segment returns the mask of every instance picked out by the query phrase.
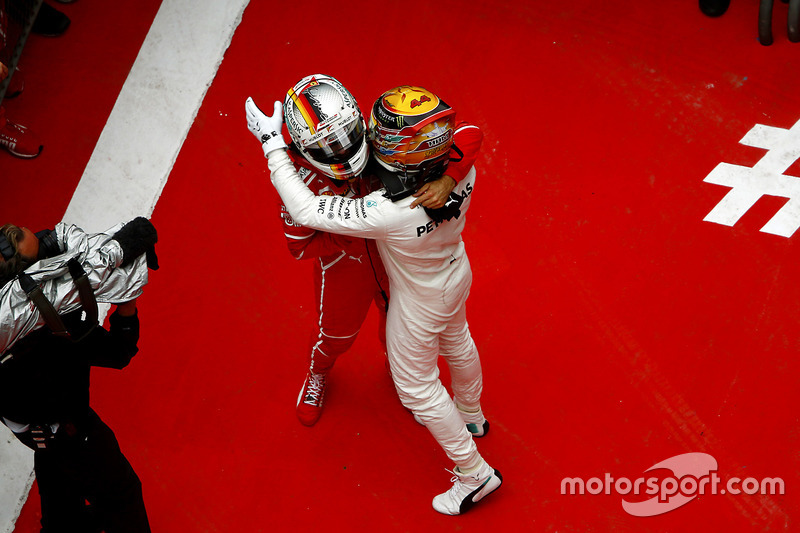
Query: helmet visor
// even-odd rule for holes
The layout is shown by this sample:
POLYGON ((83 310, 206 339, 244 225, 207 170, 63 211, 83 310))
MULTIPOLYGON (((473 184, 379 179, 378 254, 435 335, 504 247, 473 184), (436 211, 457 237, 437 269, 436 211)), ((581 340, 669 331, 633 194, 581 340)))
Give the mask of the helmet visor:
POLYGON ((305 146, 304 149, 310 158, 320 163, 327 164, 340 164, 348 162, 351 158, 357 154, 364 138, 364 122, 360 118, 352 121, 343 128, 341 128, 316 142, 305 146))

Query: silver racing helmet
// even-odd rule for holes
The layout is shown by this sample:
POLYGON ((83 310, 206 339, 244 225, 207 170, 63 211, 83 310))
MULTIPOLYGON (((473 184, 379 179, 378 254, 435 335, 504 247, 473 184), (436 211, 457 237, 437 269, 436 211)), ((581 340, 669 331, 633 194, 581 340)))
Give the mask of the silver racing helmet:
POLYGON ((345 87, 333 77, 321 74, 315 74, 303 78, 288 91, 284 103, 284 119, 295 148, 319 171, 332 178, 345 180, 357 177, 363 172, 368 160, 368 148, 365 121, 355 99, 345 87))

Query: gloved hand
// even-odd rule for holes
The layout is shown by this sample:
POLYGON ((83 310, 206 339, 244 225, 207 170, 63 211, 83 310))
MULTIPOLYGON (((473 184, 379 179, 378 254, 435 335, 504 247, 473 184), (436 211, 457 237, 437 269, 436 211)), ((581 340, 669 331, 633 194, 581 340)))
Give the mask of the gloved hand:
POLYGON ((274 106, 274 112, 272 116, 265 115, 255 103, 251 97, 248 97, 245 106, 248 128, 262 144, 264 155, 268 157, 269 153, 282 148, 286 148, 286 144, 281 133, 283 121, 283 109, 280 101, 275 101, 274 106))
POLYGON ((138 217, 127 223, 114 234, 112 238, 118 241, 123 251, 123 261, 121 266, 126 266, 133 262, 136 258, 143 254, 147 254, 148 267, 154 270, 158 269, 158 263, 154 248, 158 238, 156 229, 149 220, 143 217, 138 217))

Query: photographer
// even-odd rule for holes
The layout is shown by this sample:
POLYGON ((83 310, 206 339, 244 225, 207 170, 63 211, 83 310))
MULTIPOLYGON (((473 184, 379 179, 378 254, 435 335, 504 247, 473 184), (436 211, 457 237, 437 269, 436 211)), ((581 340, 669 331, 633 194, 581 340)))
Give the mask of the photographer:
MULTIPOLYGON (((91 321, 92 312, 81 307, 59 316, 69 335, 57 335, 49 324, 28 333, 3 355, 0 365, 0 420, 27 446, 34 450, 34 468, 41 500, 42 533, 73 532, 150 532, 139 479, 120 449, 113 432, 90 407, 89 392, 91 366, 123 369, 138 351, 139 323, 136 300, 118 303, 115 311, 109 318, 109 331, 91 321)), ((46 258, 40 246, 48 235, 35 234, 26 228, 7 225, 0 228, 0 284, 5 285, 21 277, 26 270, 34 271, 38 260, 46 258)), ((123 226, 112 238, 120 244, 124 258, 119 266, 128 264, 146 252, 154 258, 153 246, 157 239, 155 229, 146 219, 139 218, 123 226)), ((72 284, 73 280, 67 277, 55 281, 61 285, 72 284)))

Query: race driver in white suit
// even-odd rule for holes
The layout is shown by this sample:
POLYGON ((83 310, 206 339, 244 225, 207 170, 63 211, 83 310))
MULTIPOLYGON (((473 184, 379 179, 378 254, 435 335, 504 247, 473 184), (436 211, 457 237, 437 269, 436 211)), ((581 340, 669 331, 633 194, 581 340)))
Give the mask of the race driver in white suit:
MULTIPOLYGON (((501 485, 503 477, 482 458, 472 437, 483 436, 489 428, 480 406, 482 376, 478 353, 467 326, 465 304, 472 281, 471 269, 461 236, 474 187, 476 174, 474 166, 455 187, 446 206, 436 211, 410 207, 414 198, 410 196, 425 183, 440 176, 448 166, 455 128, 455 111, 433 93, 419 87, 402 86, 386 92, 374 103, 370 120, 370 138, 373 149, 372 167, 366 170, 377 175, 385 187, 357 199, 334 196, 315 196, 304 184, 287 153, 282 134, 282 103, 275 102, 273 116, 266 116, 249 97, 246 103, 248 127, 262 144, 273 183, 293 219, 304 226, 330 232, 375 239, 389 277, 391 296, 387 319, 387 347, 392 376, 402 403, 426 426, 455 465, 452 489, 433 498, 433 509, 444 514, 455 515, 463 513, 501 485), (437 360, 441 353, 451 370, 454 399, 450 397, 439 379, 437 360)), ((328 118, 334 127, 337 116, 328 118)))

